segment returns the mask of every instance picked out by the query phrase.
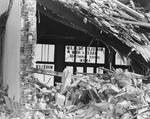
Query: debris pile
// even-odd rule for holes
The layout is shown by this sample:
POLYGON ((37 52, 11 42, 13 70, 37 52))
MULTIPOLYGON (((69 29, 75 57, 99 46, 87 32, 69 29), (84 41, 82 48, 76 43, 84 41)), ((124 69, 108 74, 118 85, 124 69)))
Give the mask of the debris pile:
MULTIPOLYGON (((38 79, 35 79, 31 76, 26 78, 26 82, 21 84, 23 88, 22 101, 22 112, 23 116, 29 119, 30 118, 34 117, 34 119, 49 119, 47 118, 56 119, 136 119, 134 118, 141 119, 145 119, 150 117, 149 107, 150 99, 150 93, 149 84, 143 84, 141 80, 145 80, 150 77, 148 77, 125 71, 113 71, 103 68, 102 69, 108 72, 104 74, 86 74, 86 76, 71 75, 68 69, 65 69, 62 74, 54 72, 52 73, 62 77, 62 83, 59 83, 55 86, 48 87, 38 81, 38 79)), ((28 68, 27 71, 33 73, 33 72, 38 73, 44 73, 44 70, 40 69, 32 68, 28 68)))
POLYGON ((3 119, 8 119, 12 117, 16 117, 15 116, 12 110, 10 110, 7 104, 8 89, 8 86, 4 87, 0 85, 0 118, 3 119))
MULTIPOLYGON (((58 1, 71 11, 73 11, 79 17, 83 19, 83 23, 88 24, 94 24, 99 29, 99 33, 100 35, 103 31, 104 32, 115 37, 126 45, 132 48, 131 52, 136 51, 136 52, 141 54, 146 61, 149 61, 150 57, 150 49, 150 41, 149 43, 150 37, 149 31, 150 25, 150 16, 149 7, 145 8, 140 5, 141 4, 134 2, 137 0, 56 0, 58 3, 58 1)), ((78 28, 78 25, 74 24, 74 20, 70 19, 70 23, 73 24, 75 28, 81 29, 83 28, 78 28)), ((56 11, 55 9, 55 11, 58 15, 59 16, 63 15, 56 11)), ((103 40, 104 41, 107 45, 107 41, 103 40)), ((66 17, 65 15, 61 17, 66 17)), ((150 1, 149 4, 150 6, 150 1)), ((83 30, 84 32, 84 27, 83 30)))

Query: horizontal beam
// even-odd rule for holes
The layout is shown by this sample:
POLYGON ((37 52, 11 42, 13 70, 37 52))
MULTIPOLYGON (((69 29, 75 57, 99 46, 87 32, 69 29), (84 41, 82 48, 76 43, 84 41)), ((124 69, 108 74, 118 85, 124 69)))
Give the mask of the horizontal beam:
MULTIPOLYGON (((32 67, 28 67, 24 70, 27 72, 32 73, 36 73, 40 74, 53 76, 62 77, 63 76, 63 72, 52 71, 48 70, 42 69, 32 67)), ((136 78, 141 79, 145 79, 145 80, 150 77, 148 76, 141 75, 136 73, 128 72, 129 74, 136 78)), ((111 74, 109 75, 112 75, 116 73, 117 72, 101 67, 98 68, 100 69, 109 73, 111 74)), ((94 75, 92 76, 97 75, 104 75, 106 74, 94 73, 80 73, 78 74, 94 75)), ((83 77, 81 76, 75 75, 71 75, 72 78, 78 78, 76 79, 83 77)))

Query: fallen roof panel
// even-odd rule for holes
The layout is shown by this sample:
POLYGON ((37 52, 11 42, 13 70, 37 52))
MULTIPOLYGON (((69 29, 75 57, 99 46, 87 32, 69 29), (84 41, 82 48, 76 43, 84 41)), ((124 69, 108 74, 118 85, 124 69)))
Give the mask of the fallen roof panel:
POLYGON ((111 46, 123 54, 130 57, 131 59, 138 60, 142 65, 143 63, 146 67, 150 67, 149 63, 150 59, 150 33, 149 35, 150 27, 150 14, 149 12, 145 13, 144 8, 136 8, 136 10, 135 10, 131 7, 129 7, 116 0, 111 1, 107 0, 103 0, 99 1, 95 0, 89 1, 91 0, 54 0, 56 1, 50 0, 37 0, 40 4, 41 6, 39 10, 51 17, 53 16, 49 15, 49 11, 56 13, 59 16, 61 16, 60 19, 55 19, 60 22, 68 25, 72 27, 83 31, 91 35, 96 37, 106 44, 111 46), (40 10, 42 9, 42 6, 44 10, 40 10))

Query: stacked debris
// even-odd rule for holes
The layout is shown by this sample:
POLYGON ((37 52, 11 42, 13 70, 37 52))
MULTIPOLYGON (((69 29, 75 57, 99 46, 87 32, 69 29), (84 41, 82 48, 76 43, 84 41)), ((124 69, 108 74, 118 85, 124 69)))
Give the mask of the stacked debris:
POLYGON ((15 116, 12 110, 9 109, 7 102, 8 90, 8 86, 4 87, 1 85, 0 86, 0 118, 3 119, 7 119, 15 117, 15 116))
POLYGON ((131 47, 136 51, 140 53, 146 60, 149 60, 150 52, 149 53, 150 46, 149 48, 150 43, 149 41, 150 39, 149 30, 146 29, 150 27, 150 12, 145 9, 136 5, 132 0, 130 0, 130 4, 126 5, 122 3, 117 0, 58 0, 75 12, 77 12, 80 16, 84 18, 83 22, 88 25, 88 22, 91 22, 97 26, 103 31, 109 34, 113 35, 119 39, 127 45, 131 47))
POLYGON ((146 80, 148 77, 129 72, 125 71, 114 71, 108 70, 104 68, 100 68, 108 72, 105 74, 86 74, 86 76, 71 75, 68 69, 65 69, 63 73, 49 71, 49 73, 45 70, 33 68, 27 68, 26 71, 32 73, 42 73, 47 72, 46 75, 52 74, 56 76, 62 76, 62 84, 59 83, 55 86, 49 87, 39 82, 38 79, 34 79, 30 74, 26 79, 26 82, 22 83, 22 87, 23 91, 21 103, 22 107, 22 111, 23 117, 27 117, 24 119, 30 119, 34 117, 34 119, 49 119, 47 118, 56 119, 136 119, 134 118, 141 119, 145 119, 150 117, 149 107, 150 99, 149 91, 150 93, 149 84, 143 84, 141 80, 146 80))
MULTIPOLYGON (((131 52, 129 54, 125 52, 123 53, 126 55, 130 55, 134 51, 136 51, 136 54, 141 54, 146 61, 149 61, 150 57, 150 41, 149 43, 150 37, 149 31, 150 25, 150 16, 149 9, 144 8, 140 5, 133 1, 137 1, 135 0, 60 0, 50 1, 46 0, 44 1, 40 0, 36 0, 41 4, 42 4, 44 8, 46 7, 63 18, 67 20, 67 23, 69 20, 69 25, 72 24, 72 27, 83 31, 88 33, 93 36, 96 37, 103 42, 114 47, 115 50, 119 49, 121 53, 121 49, 118 48, 106 39, 99 37, 105 33, 106 35, 108 34, 112 39, 112 43, 115 38, 116 38, 119 43, 126 46, 131 48, 131 52), (89 25, 93 25, 97 27, 97 31, 98 32, 94 33, 87 28, 85 27, 89 25), (63 10, 66 10, 66 13, 63 13, 63 10), (82 22, 85 24, 81 24, 77 22, 82 22), (71 16, 71 13, 75 15, 71 16), (127 3, 128 4, 123 4, 123 3, 127 3), (54 7, 51 5, 52 3, 54 7), (76 18, 74 21, 74 17, 76 18), (58 7, 57 9, 55 8, 58 7)), ((146 1, 150 4, 149 0, 144 0, 146 1)), ((64 20, 60 20, 61 23, 64 20)))

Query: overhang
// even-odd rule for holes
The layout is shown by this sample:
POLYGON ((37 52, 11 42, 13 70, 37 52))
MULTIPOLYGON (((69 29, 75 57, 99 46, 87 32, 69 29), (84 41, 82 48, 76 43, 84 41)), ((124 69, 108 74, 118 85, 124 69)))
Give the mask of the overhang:
POLYGON ((122 54, 129 57, 134 60, 138 61, 139 63, 144 65, 146 67, 150 68, 150 33, 149 35, 150 27, 150 15, 149 11, 145 12, 144 9, 140 10, 141 7, 136 10, 132 9, 127 6, 116 0, 112 0, 112 2, 108 3, 104 0, 100 3, 99 2, 95 0, 91 1, 69 0, 71 1, 63 0, 37 0, 38 4, 38 10, 44 14, 64 24, 89 34, 94 37, 98 38, 99 40, 103 42, 107 45, 110 46, 122 54), (56 18, 56 15, 53 14, 58 14, 56 18))

